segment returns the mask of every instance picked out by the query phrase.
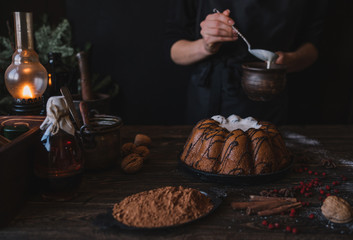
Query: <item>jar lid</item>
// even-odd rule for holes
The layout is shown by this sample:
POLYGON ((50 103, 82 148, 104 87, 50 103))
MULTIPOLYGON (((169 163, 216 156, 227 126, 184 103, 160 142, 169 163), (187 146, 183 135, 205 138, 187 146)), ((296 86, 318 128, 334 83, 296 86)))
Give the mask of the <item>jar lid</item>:
POLYGON ((84 132, 91 133, 99 133, 108 132, 116 129, 121 127, 122 125, 122 119, 118 117, 109 115, 95 115, 94 117, 89 119, 90 124, 88 126, 84 125, 83 128, 84 132))
POLYGON ((13 125, 7 125, 9 126, 4 126, 3 130, 3 134, 7 139, 12 140, 16 138, 26 132, 30 130, 30 128, 28 126, 24 125, 17 125, 11 126, 13 125))

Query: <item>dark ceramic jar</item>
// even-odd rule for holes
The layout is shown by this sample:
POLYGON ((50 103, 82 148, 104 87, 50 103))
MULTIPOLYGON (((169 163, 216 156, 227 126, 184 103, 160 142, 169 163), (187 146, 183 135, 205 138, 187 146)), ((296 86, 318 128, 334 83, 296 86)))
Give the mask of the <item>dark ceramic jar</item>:
POLYGON ((246 63, 242 65, 243 72, 242 73, 241 84, 244 91, 251 100, 256 101, 269 101, 278 95, 285 89, 286 81, 286 68, 284 65, 272 64, 270 68, 268 69, 265 62, 253 62, 251 63, 246 63))

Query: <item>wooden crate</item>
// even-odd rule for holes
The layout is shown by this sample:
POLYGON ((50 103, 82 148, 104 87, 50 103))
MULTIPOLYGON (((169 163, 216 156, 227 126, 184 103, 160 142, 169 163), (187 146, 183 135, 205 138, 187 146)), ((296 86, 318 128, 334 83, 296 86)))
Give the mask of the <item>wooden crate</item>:
POLYGON ((6 225, 18 212, 25 202, 26 198, 28 195, 30 183, 33 175, 33 164, 34 150, 37 144, 40 144, 40 131, 39 127, 45 118, 41 116, 0 116, 0 127, 2 128, 7 125, 11 125, 21 123, 28 124, 30 130, 15 139, 9 143, 3 144, 0 147, 0 226, 6 225))

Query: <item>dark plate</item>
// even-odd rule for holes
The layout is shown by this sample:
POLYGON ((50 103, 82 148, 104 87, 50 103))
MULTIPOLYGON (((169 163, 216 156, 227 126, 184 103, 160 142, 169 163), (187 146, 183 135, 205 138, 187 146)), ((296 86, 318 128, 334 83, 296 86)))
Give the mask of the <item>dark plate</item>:
POLYGON ((191 167, 180 160, 180 154, 178 158, 180 167, 184 170, 198 177, 202 180, 208 182, 225 184, 232 185, 249 185, 262 184, 272 182, 282 178, 289 172, 293 164, 293 158, 290 162, 287 167, 276 172, 256 175, 233 175, 219 174, 202 171, 191 167))
POLYGON ((107 212, 108 213, 100 214, 95 218, 93 223, 99 227, 103 230, 120 230, 118 229, 137 231, 145 231, 162 230, 166 230, 180 227, 185 225, 190 224, 206 217, 213 213, 220 205, 222 201, 222 198, 215 193, 211 192, 207 193, 203 191, 199 191, 203 194, 209 197, 213 203, 213 207, 210 212, 196 219, 181 224, 169 226, 159 227, 150 228, 134 227, 123 224, 123 223, 118 221, 113 217, 112 212, 112 208, 108 209, 107 212))

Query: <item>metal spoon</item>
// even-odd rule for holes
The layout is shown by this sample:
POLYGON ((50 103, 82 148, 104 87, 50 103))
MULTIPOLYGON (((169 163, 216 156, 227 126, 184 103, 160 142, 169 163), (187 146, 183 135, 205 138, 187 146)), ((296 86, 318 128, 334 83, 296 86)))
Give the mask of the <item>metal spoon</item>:
MULTIPOLYGON (((234 24, 232 27, 233 30, 237 32, 237 33, 244 41, 247 44, 249 53, 258 58, 261 60, 265 61, 267 64, 267 68, 270 68, 271 62, 274 62, 278 57, 279 56, 275 53, 267 50, 259 49, 251 49, 251 45, 250 44, 247 40, 240 32, 237 28, 234 27, 234 24)), ((221 13, 215 8, 214 7, 213 12, 217 13, 221 13)))

